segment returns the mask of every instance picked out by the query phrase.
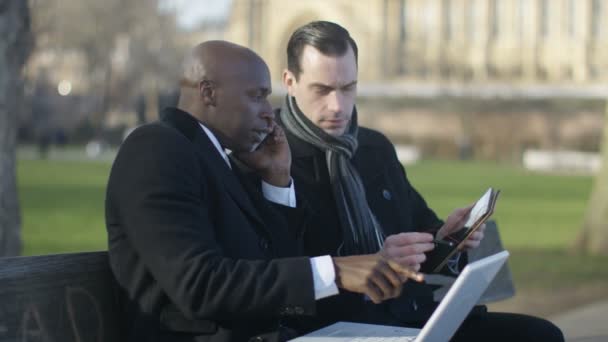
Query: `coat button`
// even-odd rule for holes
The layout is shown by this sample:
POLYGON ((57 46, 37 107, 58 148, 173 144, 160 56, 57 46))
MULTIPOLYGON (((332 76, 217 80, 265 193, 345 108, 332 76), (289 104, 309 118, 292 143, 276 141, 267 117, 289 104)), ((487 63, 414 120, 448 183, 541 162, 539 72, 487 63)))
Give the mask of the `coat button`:
POLYGON ((392 195, 391 195, 390 191, 389 191, 386 189, 385 188, 382 192, 383 197, 387 200, 391 200, 392 199, 392 195))
POLYGON ((259 241, 259 245, 261 249, 266 251, 267 250, 269 249, 269 244, 268 240, 264 238, 260 238, 259 241))
POLYGON ((291 307, 285 307, 284 312, 287 315, 293 315, 294 313, 294 309, 291 307))

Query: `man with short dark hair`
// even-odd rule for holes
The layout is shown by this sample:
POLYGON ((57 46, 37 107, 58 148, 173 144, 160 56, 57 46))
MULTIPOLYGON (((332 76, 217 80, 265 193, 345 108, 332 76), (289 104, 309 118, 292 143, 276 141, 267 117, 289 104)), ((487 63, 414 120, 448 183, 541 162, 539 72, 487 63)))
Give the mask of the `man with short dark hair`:
POLYGON ((122 145, 112 168, 107 188, 106 211, 110 262, 115 278, 123 291, 128 341, 282 341, 290 337, 290 331, 280 325, 280 320, 289 317, 315 314, 315 300, 336 294, 339 288, 365 294, 376 303, 399 295, 405 276, 419 279, 418 275, 377 253, 346 257, 302 257, 297 224, 305 220, 306 214, 297 204, 290 172, 291 156, 282 129, 275 124, 273 112, 267 98, 271 89, 270 74, 264 61, 250 49, 222 41, 210 41, 196 46, 185 60, 178 107, 165 109, 160 121, 145 125, 132 132, 122 145), (225 149, 230 149, 255 172, 263 197, 245 181, 226 155, 225 149))
MULTIPOLYGON (((306 223, 303 235, 307 255, 352 255, 378 252, 403 265, 416 268, 425 261, 425 254, 434 249, 433 240, 456 232, 462 228, 471 208, 456 209, 444 223, 430 209, 423 198, 410 183, 390 141, 379 132, 358 126, 355 106, 357 83, 357 45, 346 29, 334 23, 317 20, 299 28, 292 35, 287 47, 288 67, 283 73, 283 80, 288 92, 282 107, 276 111, 285 130, 292 153, 292 175, 299 194, 310 206, 314 214, 306 223)), ((347 291, 341 291, 341 295, 321 300, 314 320, 299 320, 300 327, 305 331, 338 321, 349 321, 418 327, 423 325, 438 305, 433 299, 433 287, 408 281, 404 286, 401 297, 378 304, 370 303, 364 296, 347 291)), ((488 313, 484 307, 476 307, 455 335, 454 340, 467 341, 506 339, 516 341, 562 341, 563 337, 559 329, 549 322, 535 317, 503 313, 488 313)), ((443 271, 456 275, 466 262, 466 253, 451 259, 443 271)), ((477 247, 483 237, 483 228, 465 240, 464 250, 477 247)))

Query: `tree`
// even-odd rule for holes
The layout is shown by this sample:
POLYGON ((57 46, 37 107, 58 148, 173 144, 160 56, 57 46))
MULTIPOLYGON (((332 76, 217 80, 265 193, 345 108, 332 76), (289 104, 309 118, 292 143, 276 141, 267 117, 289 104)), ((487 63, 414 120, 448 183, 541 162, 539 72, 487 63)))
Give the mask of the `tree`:
POLYGON ((88 92, 99 98, 91 118, 95 126, 100 126, 107 112, 118 108, 131 106, 132 99, 144 92, 153 85, 158 84, 166 87, 167 80, 173 80, 175 66, 179 64, 182 52, 178 46, 179 39, 176 31, 175 12, 159 11, 159 0, 32 0, 33 31, 39 42, 37 50, 41 52, 59 50, 83 56, 87 69, 82 71, 89 87, 88 92))
POLYGON ((608 255, 608 100, 606 106, 603 143, 601 147, 602 163, 601 169, 595 178, 583 226, 575 245, 577 249, 594 254, 608 255))
POLYGON ((5 256, 18 255, 21 250, 20 225, 20 217, 16 181, 16 137, 18 113, 22 107, 23 91, 23 85, 22 70, 31 49, 30 21, 28 3, 22 0, 0 0, 0 37, 4 37, 0 41, 0 257, 5 256))

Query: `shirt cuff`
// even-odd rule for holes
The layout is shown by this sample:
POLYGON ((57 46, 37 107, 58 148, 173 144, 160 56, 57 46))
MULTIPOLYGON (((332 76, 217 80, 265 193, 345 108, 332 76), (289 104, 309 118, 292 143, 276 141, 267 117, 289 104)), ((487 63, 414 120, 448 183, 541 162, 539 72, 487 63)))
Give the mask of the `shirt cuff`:
POLYGON ((262 191, 266 199, 270 201, 281 205, 288 206, 294 208, 296 207, 296 202, 295 189, 293 180, 290 180, 290 187, 277 187, 262 181, 262 191))
POLYGON ((331 257, 332 256, 327 255, 316 257, 310 259, 311 268, 312 268, 315 299, 316 300, 335 295, 339 293, 339 291, 335 282, 335 271, 331 257))

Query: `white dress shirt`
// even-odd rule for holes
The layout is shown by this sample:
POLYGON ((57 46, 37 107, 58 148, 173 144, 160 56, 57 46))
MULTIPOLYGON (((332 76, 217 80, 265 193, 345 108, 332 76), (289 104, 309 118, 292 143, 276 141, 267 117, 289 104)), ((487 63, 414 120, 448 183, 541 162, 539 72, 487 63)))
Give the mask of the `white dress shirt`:
MULTIPOLYGON (((310 263, 312 270, 315 295, 316 300, 338 294, 339 291, 335 283, 335 271, 331 257, 328 255, 310 258, 310 263)), ((268 200, 278 204, 288 206, 293 208, 296 207, 296 203, 294 182, 290 181, 290 187, 277 187, 262 181, 262 190, 265 198, 268 200)), ((229 168, 231 167, 227 154, 213 133, 201 123, 199 123, 201 127, 211 141, 215 148, 226 162, 229 168)))

